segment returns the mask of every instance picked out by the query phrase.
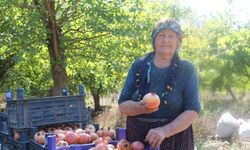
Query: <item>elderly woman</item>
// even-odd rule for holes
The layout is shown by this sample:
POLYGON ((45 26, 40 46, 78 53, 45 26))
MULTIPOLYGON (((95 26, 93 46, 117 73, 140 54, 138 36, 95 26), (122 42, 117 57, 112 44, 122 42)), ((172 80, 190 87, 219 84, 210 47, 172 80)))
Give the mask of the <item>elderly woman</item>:
POLYGON ((183 34, 180 25, 175 20, 169 19, 164 19, 157 22, 151 36, 152 40, 153 51, 134 61, 129 71, 118 101, 120 112, 127 116, 126 129, 127 140, 131 141, 131 142, 139 140, 145 144, 149 144, 151 148, 159 147, 163 150, 193 150, 194 146, 192 124, 197 117, 200 110, 199 85, 196 70, 193 64, 186 60, 179 59, 179 54, 182 42, 183 34), (144 95, 151 92, 156 93, 160 98, 160 105, 154 109, 149 109, 146 107, 146 103, 143 99, 144 95))

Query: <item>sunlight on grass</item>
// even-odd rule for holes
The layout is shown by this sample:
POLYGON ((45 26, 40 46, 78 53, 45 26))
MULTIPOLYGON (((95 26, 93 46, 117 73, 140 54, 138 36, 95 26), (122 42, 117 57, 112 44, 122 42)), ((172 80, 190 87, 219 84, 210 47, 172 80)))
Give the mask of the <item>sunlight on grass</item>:
MULTIPOLYGON (((242 118, 246 120, 249 119, 246 117, 250 116, 250 112, 249 108, 250 108, 249 98, 247 98, 243 101, 234 101, 228 96, 224 94, 217 93, 210 94, 212 93, 207 93, 203 92, 201 95, 202 105, 202 110, 199 117, 193 124, 195 139, 195 143, 198 150, 250 150, 250 143, 239 143, 237 135, 234 136, 231 142, 216 140, 215 138, 217 122, 219 119, 222 113, 229 111, 234 117, 238 118, 242 118)), ((95 117, 93 118, 93 122, 100 124, 100 127, 106 128, 110 127, 112 128, 121 127, 125 127, 126 117, 120 114, 118 110, 118 106, 116 101, 117 97, 112 97, 108 98, 103 98, 101 104, 106 105, 112 106, 110 108, 100 113, 95 117)))

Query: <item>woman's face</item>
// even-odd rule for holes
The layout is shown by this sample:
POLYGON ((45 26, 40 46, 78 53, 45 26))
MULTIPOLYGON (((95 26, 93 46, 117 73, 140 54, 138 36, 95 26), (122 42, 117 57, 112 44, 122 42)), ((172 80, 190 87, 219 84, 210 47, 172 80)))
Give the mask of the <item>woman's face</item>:
POLYGON ((175 52, 177 48, 179 40, 176 33, 173 31, 168 29, 164 29, 166 30, 163 30, 157 34, 155 41, 156 53, 157 53, 167 59, 171 59, 175 52))

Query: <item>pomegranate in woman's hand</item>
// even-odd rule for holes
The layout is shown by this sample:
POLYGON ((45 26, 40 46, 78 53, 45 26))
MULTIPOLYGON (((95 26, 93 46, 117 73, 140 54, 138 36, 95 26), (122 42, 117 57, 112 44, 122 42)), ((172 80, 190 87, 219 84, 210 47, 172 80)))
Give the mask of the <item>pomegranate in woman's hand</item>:
POLYGON ((139 141, 136 141, 132 143, 131 146, 131 150, 144 150, 144 148, 145 148, 143 143, 139 141))
POLYGON ((160 99, 158 95, 156 93, 152 92, 149 92, 151 93, 147 93, 143 98, 143 101, 146 102, 146 108, 149 109, 154 109, 158 107, 159 107, 160 103, 160 99))

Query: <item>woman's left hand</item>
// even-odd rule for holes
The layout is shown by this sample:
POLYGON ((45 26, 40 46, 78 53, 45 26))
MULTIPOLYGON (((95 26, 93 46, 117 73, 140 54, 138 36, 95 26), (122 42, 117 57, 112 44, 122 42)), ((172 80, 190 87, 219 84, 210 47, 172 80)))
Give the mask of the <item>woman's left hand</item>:
POLYGON ((166 136, 166 132, 163 127, 157 127, 159 128, 150 129, 147 135, 146 134, 146 138, 145 141, 148 142, 151 148, 159 148, 161 143, 165 138, 166 136))

